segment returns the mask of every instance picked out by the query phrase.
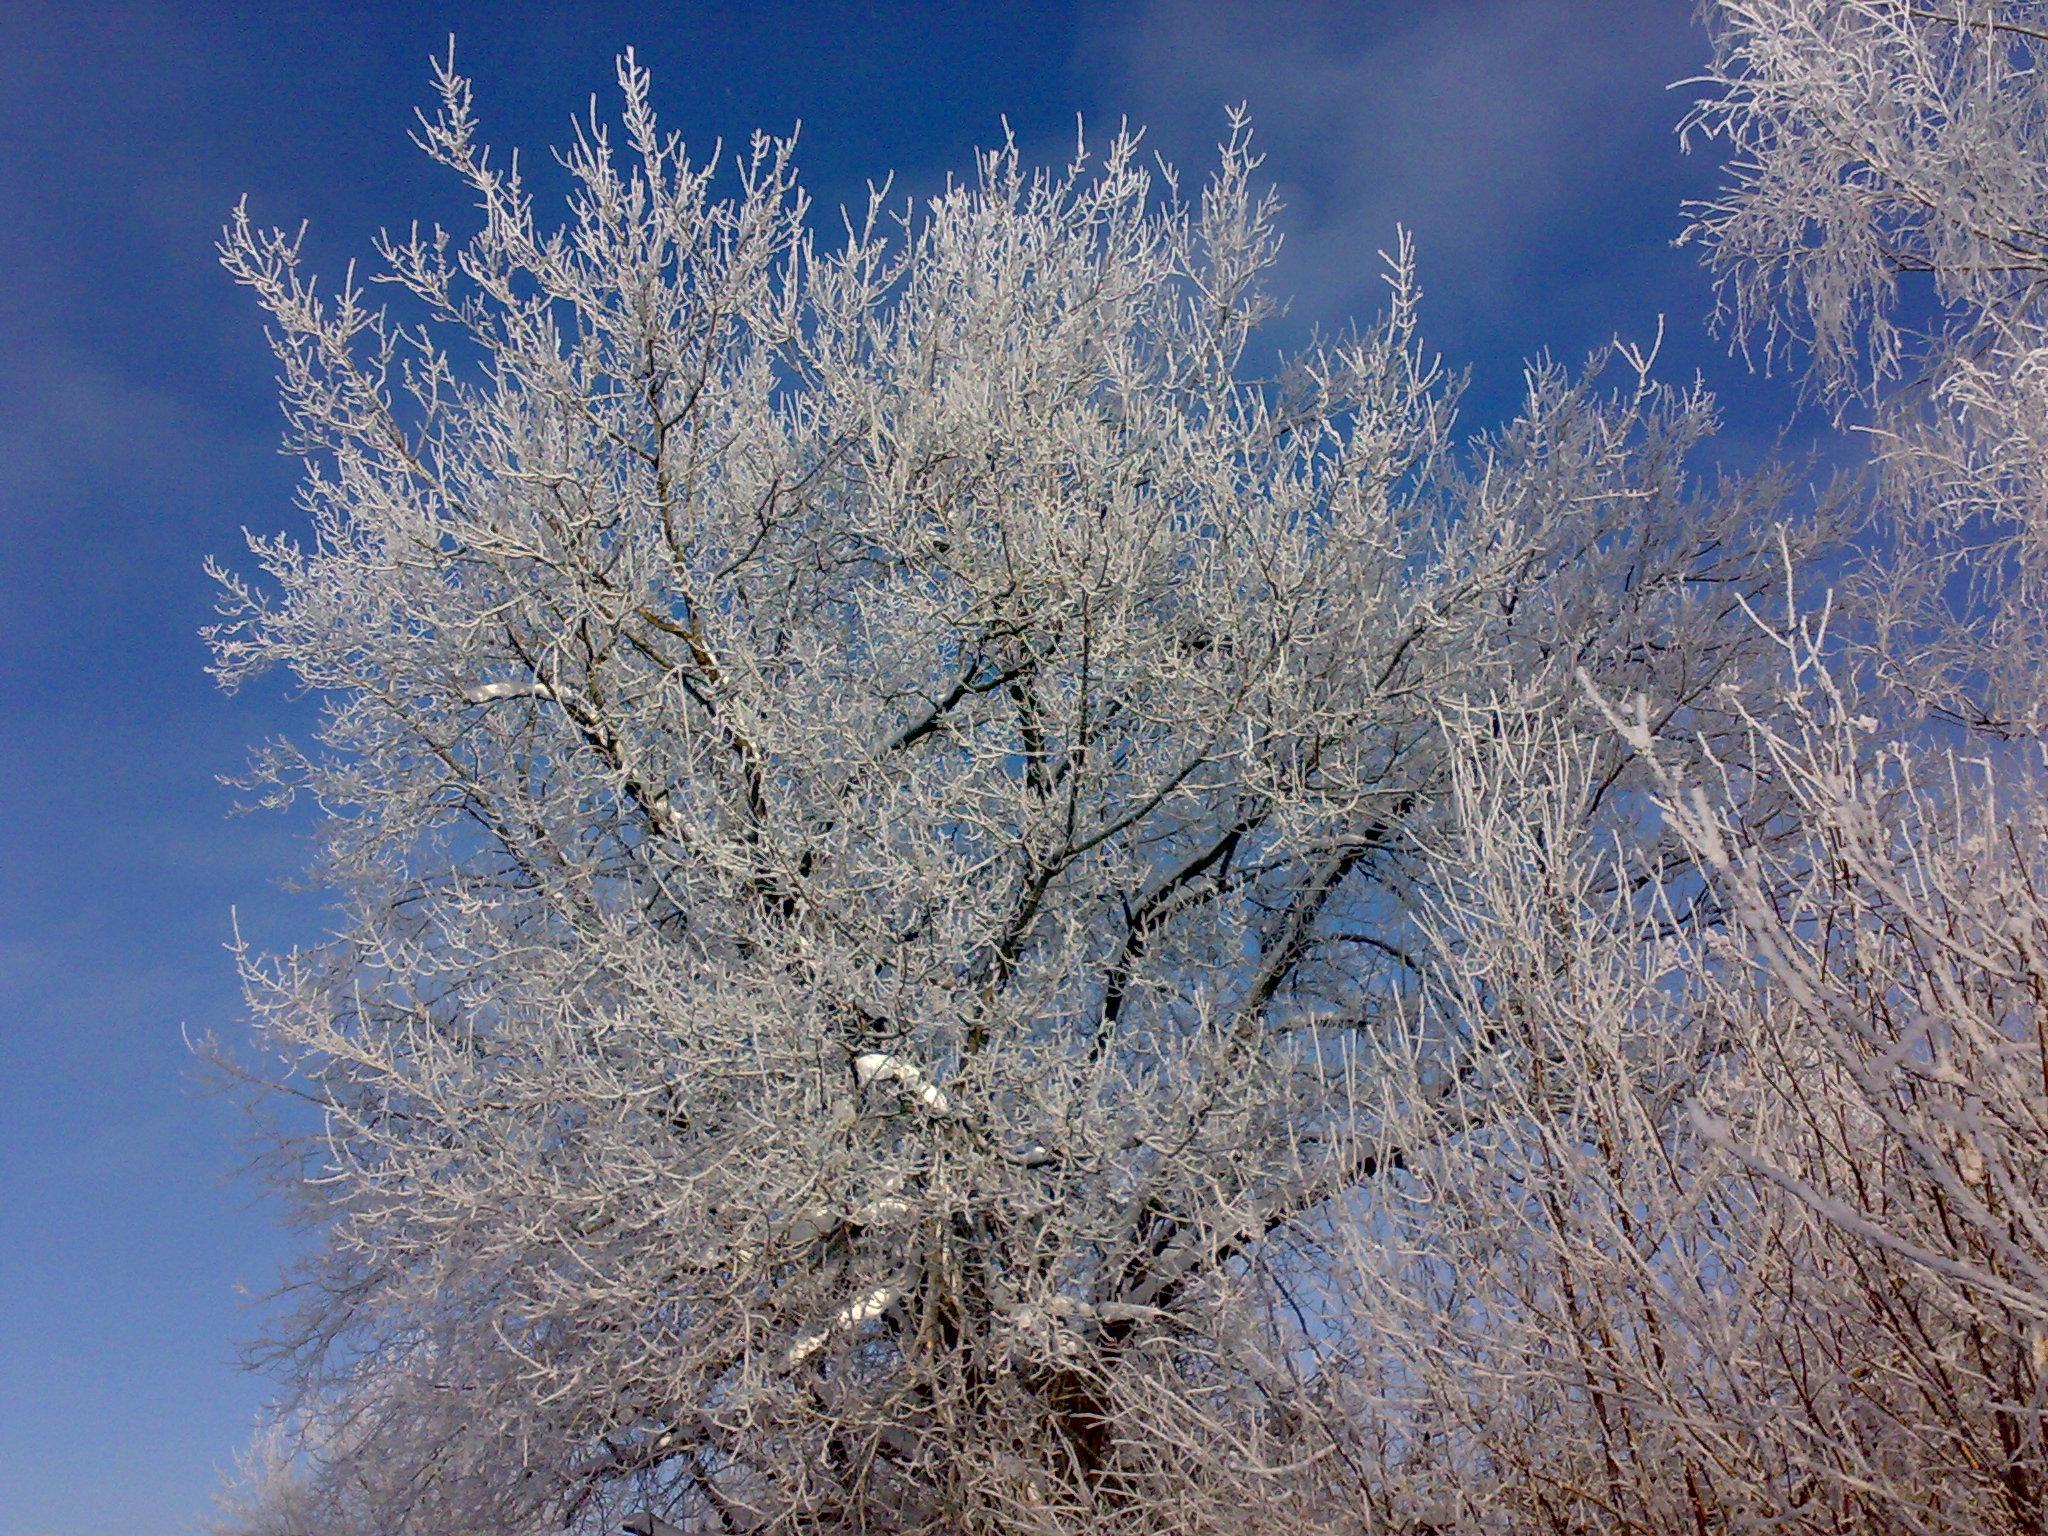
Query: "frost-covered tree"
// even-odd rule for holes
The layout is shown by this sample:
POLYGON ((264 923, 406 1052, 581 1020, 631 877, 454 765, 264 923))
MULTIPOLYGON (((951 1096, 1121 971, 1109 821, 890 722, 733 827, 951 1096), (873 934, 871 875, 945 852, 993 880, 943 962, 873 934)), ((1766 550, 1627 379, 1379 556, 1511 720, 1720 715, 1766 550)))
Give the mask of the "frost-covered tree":
POLYGON ((1805 351, 1820 391, 1870 434, 1877 489, 1878 557, 1861 571, 1877 633, 1869 653, 1890 685, 1916 704, 1981 732, 2034 736, 2048 726, 2048 633, 2037 617, 2048 604, 2048 62, 2048 6, 2037 0, 1719 0, 1705 9, 1716 36, 1716 58, 1686 131, 1727 144, 1733 174, 1725 193, 1699 207, 1693 231, 1721 275, 1726 315, 1736 332, 1781 358, 1805 351))
POLYGON ((1745 762, 1767 639, 1742 613, 1779 581, 1780 550, 1756 532, 1772 483, 1700 483, 1688 467, 1713 407, 1624 366, 1619 391, 1540 367, 1508 428, 1459 444, 1450 385, 1418 343, 1411 257, 1396 250, 1385 317, 1270 374, 1249 363, 1277 236, 1241 123, 1192 200, 1125 135, 1061 171, 1031 172, 1007 146, 920 209, 873 204, 835 245, 813 237, 786 141, 755 139, 728 192, 653 121, 647 74, 627 57, 622 130, 591 119, 567 151, 568 223, 546 229, 516 168, 486 156, 452 67, 420 138, 481 209, 472 237, 422 230, 379 247, 396 313, 303 276, 299 242, 236 215, 223 254, 268 311, 311 536, 259 541, 263 579, 229 576, 215 654, 229 684, 281 666, 324 703, 317 747, 270 747, 254 774, 269 797, 317 799, 339 932, 318 949, 244 962, 253 1013, 323 1128, 289 1145, 319 1240, 274 1345, 291 1391, 251 1527, 295 1532, 598 1529, 643 1506, 693 1531, 1353 1531, 1384 1495, 1355 1434, 1366 1317, 1329 1304, 1359 1243, 1361 1202, 1424 1161, 1482 1167, 1539 1076, 1507 974, 1446 989, 1472 947, 1451 923, 1504 836, 1470 788, 1506 760, 1559 820, 1547 844, 1619 851, 1583 868, 1571 914, 1636 936, 1648 913, 1693 921, 1685 848, 1644 809, 1637 758, 1588 693, 1645 701, 1644 737, 1678 767, 1745 762))
MULTIPOLYGON (((1785 710, 1756 724, 1756 753, 1738 774, 1663 765, 1652 794, 1704 879, 1695 897, 1719 916, 1705 924, 1660 901, 1631 924, 1615 910, 1613 862, 1628 855, 1586 837, 1579 804, 1598 774, 1590 755, 1537 724, 1506 749, 1490 732, 1458 741, 1452 795, 1462 824, 1482 828, 1460 877, 1421 898, 1437 1011, 1496 1018, 1501 1042, 1458 1094, 1431 1099, 1418 1052, 1397 1052, 1382 1079, 1394 1139, 1427 1149, 1347 1203, 1321 1307, 1342 1322, 1339 1420, 1369 1490, 1374 1530, 1725 1533, 1753 1536, 2020 1536, 2041 1531, 2048 1492, 2048 840, 2040 763, 1968 763, 1910 741, 1887 741, 1829 675, 1825 629, 1798 615, 1770 622, 1785 646, 1785 710), (1761 788, 1799 830, 1763 838, 1749 813, 1761 788)), ((1654 763, 1666 756, 1634 706, 1616 707, 1616 728, 1654 763)))
POLYGON ((2020 1536, 2048 1522, 2048 770, 2040 752, 2048 630, 2041 279, 2048 175, 2040 68, 2048 7, 1866 0, 1725 0, 1706 9, 1719 43, 1708 100, 1690 122, 1733 143, 1733 185, 1697 215, 1737 333, 1809 362, 1816 393, 1867 434, 1873 549, 1823 568, 1853 578, 1843 605, 1788 547, 1784 599, 1754 612, 1782 658, 1774 710, 1753 718, 1744 751, 1679 761, 1659 710, 1586 681, 1655 778, 1647 793, 1700 883, 1666 883, 1632 929, 1612 901, 1638 855, 1589 835, 1578 805, 1600 771, 1544 717, 1447 733, 1455 821, 1474 829, 1465 865, 1415 902, 1438 1011, 1500 1018, 1502 1044, 1462 1095, 1432 1103, 1426 1064, 1382 1074, 1393 1140, 1432 1148, 1352 1200, 1325 1310, 1347 1322, 1346 1424, 1381 1526, 1390 1530, 2020 1536))

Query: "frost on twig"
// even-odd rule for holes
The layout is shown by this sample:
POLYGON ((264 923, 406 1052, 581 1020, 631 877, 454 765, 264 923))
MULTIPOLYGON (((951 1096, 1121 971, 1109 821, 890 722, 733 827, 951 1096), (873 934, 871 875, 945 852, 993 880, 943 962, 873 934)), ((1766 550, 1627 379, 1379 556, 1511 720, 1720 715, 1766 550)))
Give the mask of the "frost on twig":
POLYGON ((876 1287, 838 1310, 829 1323, 799 1336, 786 1353, 785 1364, 793 1369, 824 1348, 836 1334, 852 1331, 883 1316, 900 1297, 897 1287, 884 1285, 876 1287))
POLYGON ((553 699, 553 692, 546 684, 536 679, 500 681, 474 685, 465 690, 465 697, 472 705, 526 698, 553 699))
POLYGON ((896 1084, 912 1100, 936 1116, 945 1116, 951 1113, 952 1106, 946 1094, 930 1080, 923 1070, 900 1057, 885 1053, 868 1052, 856 1055, 852 1063, 857 1083, 863 1088, 879 1082, 896 1084))

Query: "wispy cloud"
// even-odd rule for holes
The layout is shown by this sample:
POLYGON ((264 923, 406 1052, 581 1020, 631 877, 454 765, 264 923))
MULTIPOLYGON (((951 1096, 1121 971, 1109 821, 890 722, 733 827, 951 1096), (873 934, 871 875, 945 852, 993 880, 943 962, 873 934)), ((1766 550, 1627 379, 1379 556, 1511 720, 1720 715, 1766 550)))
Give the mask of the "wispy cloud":
POLYGON ((1403 224, 1416 234, 1436 317, 1455 311, 1485 330, 1502 317, 1536 317, 1586 281, 1601 259, 1599 211, 1632 204, 1636 242, 1664 243, 1677 228, 1676 149, 1666 128, 1683 106, 1665 87, 1698 66, 1705 46, 1678 0, 1461 0, 1417 6, 1319 4, 1309 0, 1229 7, 1151 0, 1089 31, 1081 59, 1104 99, 1151 123, 1163 143, 1185 154, 1214 139, 1223 105, 1246 100, 1288 209, 1283 279, 1306 318, 1326 322, 1376 306, 1378 252, 1403 224))

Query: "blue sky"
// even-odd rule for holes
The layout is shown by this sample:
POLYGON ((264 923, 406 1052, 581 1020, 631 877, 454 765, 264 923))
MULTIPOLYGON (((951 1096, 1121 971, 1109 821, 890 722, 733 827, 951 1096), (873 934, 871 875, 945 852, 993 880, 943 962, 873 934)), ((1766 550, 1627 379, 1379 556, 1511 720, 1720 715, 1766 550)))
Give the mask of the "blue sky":
POLYGON ((381 226, 437 217, 463 229, 461 203, 404 138, 433 56, 453 31, 495 140, 537 151, 556 141, 628 43, 655 69, 658 103, 695 146, 804 122, 800 159, 825 214, 891 167, 903 191, 933 187, 1010 122, 1026 148, 1063 155, 1078 111, 1105 128, 1125 113, 1192 172, 1222 129, 1224 104, 1247 100, 1289 210, 1279 289, 1295 298, 1284 334, 1370 312, 1397 220, 1417 232, 1432 343, 1476 372, 1467 421, 1497 419, 1538 348, 1574 358, 1616 332, 1646 338, 1665 314, 1671 372, 1703 371, 1729 398, 1728 460, 1751 463, 1791 412, 1784 388, 1749 378, 1702 330, 1712 294, 1689 253, 1671 248, 1682 200, 1713 185, 1711 160, 1681 157, 1671 130, 1688 98, 1667 88, 1705 58, 1688 0, 1460 0, 1351 4, 891 5, 469 6, 14 4, 0 14, 0 531, 0 1529, 0 1536, 188 1531, 255 1417, 266 1384, 235 1369, 236 1344, 261 1322, 236 1291, 272 1283, 294 1240, 239 1168, 239 1112, 199 1086, 183 1032, 237 1034, 229 908, 260 943, 318 936, 318 904, 279 888, 300 862, 299 827, 279 817, 233 817, 218 780, 261 735, 307 729, 311 707, 274 690, 223 698, 204 677, 205 557, 236 555, 242 530, 292 526, 293 467, 277 456, 271 370, 255 311, 213 262, 218 224, 242 193, 265 221, 311 220, 318 269, 335 273, 381 226))

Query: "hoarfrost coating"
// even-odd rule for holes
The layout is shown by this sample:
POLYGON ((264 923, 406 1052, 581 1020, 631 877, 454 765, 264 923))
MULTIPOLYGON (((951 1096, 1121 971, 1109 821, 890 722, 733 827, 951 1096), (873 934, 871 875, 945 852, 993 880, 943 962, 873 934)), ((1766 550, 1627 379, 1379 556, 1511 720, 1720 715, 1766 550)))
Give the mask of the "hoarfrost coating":
POLYGON ((1920 6, 1894 0, 1727 0, 1713 8, 1718 44, 1704 99, 1685 128, 1731 153, 1730 186, 1696 208, 1692 232, 1720 275, 1725 320, 1767 354, 1810 363, 1819 395, 1842 408, 1865 437, 1880 489, 1875 528, 1884 556, 1858 573, 1877 624, 1868 655, 1894 692, 1971 729, 2021 737, 2041 733, 2048 679, 2048 461, 2048 346, 2041 281, 2048 272, 2048 82, 2039 66, 2048 13, 2040 4, 1959 0, 1920 6))
MULTIPOLYGON (((920 209, 875 201, 838 245, 811 236, 788 142, 759 137, 721 179, 658 129, 630 54, 617 127, 592 116, 562 158, 575 189, 561 230, 478 139, 467 83, 447 68, 420 140, 474 195, 481 228, 382 242, 393 313, 303 277, 297 241, 237 214, 222 250, 270 315, 312 538, 259 540, 260 582, 223 574, 222 678, 283 666, 326 703, 318 746, 268 748, 254 775, 271 796, 317 795, 343 927, 325 947, 242 963, 261 1036, 325 1113, 321 1135, 286 1144, 323 1237, 273 1345, 290 1391, 239 1518, 251 1532, 600 1530, 632 1511, 699 1531, 2037 1531, 2042 1488, 2044 835, 2028 766, 1940 757, 1900 701, 2025 744, 2028 723, 1954 653, 1897 647, 1896 563, 1872 562, 1837 611, 1808 573, 1841 552, 1855 495, 1788 501, 1785 476, 1702 477, 1714 406, 1621 347, 1577 376, 1539 365, 1509 426, 1459 440, 1454 385, 1420 341, 1414 255, 1395 242, 1384 315, 1262 377, 1249 364, 1277 234, 1242 120, 1199 192, 1147 164, 1130 134, 1043 172, 1005 145, 920 209)), ((1968 50, 2036 8, 1724 4, 1708 125, 1760 133, 1745 91, 1788 58, 1875 62, 1880 126, 1928 109, 1914 48, 1968 50)), ((1802 292, 1743 242, 1760 207, 1742 170, 1701 233, 1753 294, 1802 292)), ((1791 71, 1771 112, 1827 113, 1826 73, 1791 71)), ((1992 582, 2010 635, 2042 613, 1992 582)))

